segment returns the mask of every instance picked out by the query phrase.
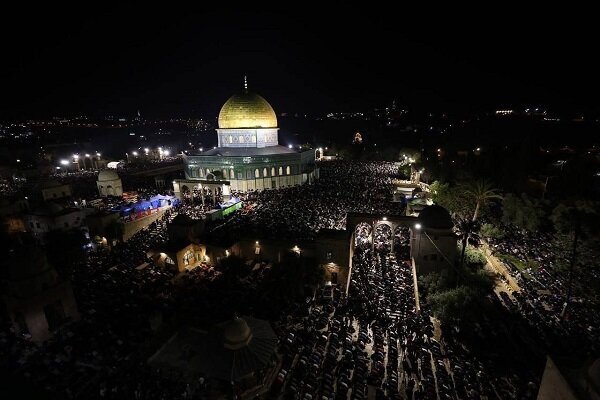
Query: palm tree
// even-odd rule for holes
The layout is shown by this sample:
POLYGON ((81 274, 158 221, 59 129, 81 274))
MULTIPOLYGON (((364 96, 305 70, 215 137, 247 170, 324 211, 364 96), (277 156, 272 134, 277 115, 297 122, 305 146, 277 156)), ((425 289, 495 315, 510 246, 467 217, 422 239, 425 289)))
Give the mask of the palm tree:
POLYGON ((550 218, 553 222, 557 231, 564 233, 568 233, 572 235, 572 246, 568 280, 567 293, 563 309, 560 317, 564 317, 571 300, 572 294, 573 274, 577 259, 577 253, 578 243, 580 238, 585 240, 589 234, 596 231, 600 217, 594 203, 587 201, 577 201, 570 205, 560 204, 553 210, 550 218))
POLYGON ((496 199, 501 201, 502 197, 499 193, 499 189, 493 187, 487 182, 480 180, 481 181, 472 182, 464 187, 464 193, 468 196, 475 200, 476 205, 472 220, 476 221, 479 214, 481 208, 490 201, 496 199))
POLYGON ((470 242, 474 244, 479 244, 479 233, 480 226, 479 222, 474 219, 466 217, 457 217, 456 222, 454 227, 455 231, 461 239, 461 253, 458 272, 457 283, 457 287, 459 282, 461 272, 463 268, 467 244, 470 242))

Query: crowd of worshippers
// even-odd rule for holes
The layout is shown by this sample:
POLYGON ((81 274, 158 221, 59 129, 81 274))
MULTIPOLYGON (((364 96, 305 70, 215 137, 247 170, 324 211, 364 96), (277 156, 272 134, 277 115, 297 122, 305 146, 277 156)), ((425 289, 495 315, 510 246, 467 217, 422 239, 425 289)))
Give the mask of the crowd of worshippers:
MULTIPOLYGON (((146 365, 146 358, 140 354, 140 349, 154 334, 153 327, 174 305, 178 299, 179 286, 173 282, 174 272, 155 265, 146 253, 152 247, 165 241, 167 237, 166 225, 176 214, 168 211, 162 218, 124 243, 116 246, 110 251, 99 249, 88 253, 85 261, 74 269, 71 280, 81 317, 79 321, 69 323, 54 331, 54 336, 39 347, 28 340, 28 335, 18 331, 6 321, 2 321, 0 333, 0 357, 3 369, 27 381, 34 387, 64 398, 119 399, 125 398, 150 399, 190 398, 191 394, 206 388, 203 379, 192 385, 157 372, 146 365)), ((219 274, 207 267, 195 269, 180 286, 187 287, 189 279, 199 282, 210 282, 219 274)))
POLYGON ((237 312, 252 314, 259 295, 258 287, 269 267, 265 262, 247 265, 248 274, 234 281, 226 277, 222 270, 207 264, 182 273, 163 268, 154 263, 149 251, 168 241, 167 225, 178 214, 175 208, 169 210, 158 220, 123 243, 119 243, 109 251, 101 247, 89 251, 84 262, 76 266, 70 278, 82 319, 65 324, 53 331, 53 336, 40 347, 32 343, 27 332, 21 332, 12 324, 0 316, 0 367, 14 377, 27 381, 33 387, 61 398, 112 399, 177 399, 205 398, 211 389, 209 380, 200 375, 193 383, 176 373, 167 373, 148 367, 147 360, 161 343, 156 340, 158 327, 162 323, 177 325, 182 318, 187 325, 205 328, 229 318, 237 312))
POLYGON ((20 183, 11 181, 9 180, 1 180, 0 178, 0 198, 13 196, 13 195, 17 194, 20 190, 22 185, 20 183))
MULTIPOLYGON (((464 350, 462 346, 443 336, 436 338, 428 306, 422 303, 419 311, 416 306, 414 287, 410 264, 402 247, 408 246, 400 234, 393 253, 389 253, 389 242, 374 251, 369 239, 370 232, 363 230, 353 260, 353 273, 348 296, 335 286, 332 298, 324 295, 311 299, 283 319, 281 333, 282 367, 272 388, 272 394, 292 399, 368 399, 374 390, 375 399, 456 399, 505 398, 534 399, 536 392, 536 385, 517 376, 505 376, 490 363, 486 364, 464 350)), ((386 239, 379 235, 381 243, 386 239)))
MULTIPOLYGON (((343 399, 350 392, 354 399, 366 398, 369 390, 375 390, 378 398, 407 398, 412 399, 449 398, 534 398, 535 388, 527 375, 515 374, 467 351, 449 329, 435 335, 428 305, 421 298, 420 311, 416 309, 414 286, 408 259, 408 230, 402 229, 392 232, 384 225, 377 225, 372 242, 370 227, 366 225, 357 228, 352 278, 348 297, 335 285, 330 296, 322 292, 285 313, 275 330, 280 336, 283 365, 272 390, 289 398, 310 398, 343 399)), ((188 208, 168 210, 159 220, 109 252, 101 249, 89 253, 85 262, 75 268, 71 277, 82 320, 62 326, 41 348, 33 344, 4 319, 0 331, 0 361, 4 370, 29 382, 34 386, 66 398, 73 397, 96 399, 143 398, 151 399, 202 398, 207 392, 207 383, 202 376, 195 382, 187 382, 149 368, 146 363, 148 356, 143 350, 156 334, 154 330, 160 319, 187 309, 192 322, 218 322, 240 311, 240 305, 250 308, 255 303, 264 266, 238 282, 225 281, 221 272, 205 265, 176 278, 176 272, 156 266, 146 252, 167 240, 167 225, 180 211, 191 212, 188 208)), ((341 227, 345 211, 374 211, 390 213, 397 211, 389 201, 391 188, 377 182, 391 179, 397 171, 392 163, 333 163, 321 166, 321 180, 313 185, 249 194, 247 207, 225 222, 224 227, 265 224, 271 234, 291 235, 295 232, 314 238, 314 230, 332 226, 324 221, 333 221, 341 227), (285 199, 277 195, 281 191, 297 195, 285 199), (282 218, 287 211, 293 210, 290 218, 282 218)), ((523 315, 548 348, 563 352, 576 348, 593 350, 598 342, 599 313, 595 312, 592 300, 575 294, 565 319, 561 317, 568 274, 554 270, 557 254, 552 253, 547 237, 516 230, 489 244, 494 251, 509 252, 519 259, 538 261, 540 268, 522 272, 509 265, 523 290, 502 298, 508 307, 523 315)))
POLYGON ((217 229, 231 235, 236 232, 249 234, 254 237, 281 238, 300 240, 313 240, 320 229, 346 229, 345 217, 348 212, 356 212, 386 214, 401 214, 404 210, 402 203, 392 203, 392 180, 399 178, 399 168, 395 162, 354 162, 340 161, 321 163, 319 177, 314 183, 275 190, 253 191, 241 196, 246 203, 244 211, 233 214, 225 223, 219 225, 217 229))
POLYGON ((600 281, 600 270, 583 264, 592 260, 584 260, 574 266, 573 279, 570 281, 571 248, 567 245, 557 246, 557 239, 550 234, 541 232, 532 232, 511 226, 503 227, 504 235, 500 238, 488 238, 488 242, 493 253, 502 258, 510 273, 516 280, 520 289, 502 297, 503 304, 517 315, 521 315, 534 331, 544 347, 552 350, 554 354, 567 356, 577 354, 585 358, 585 353, 600 355, 600 304, 597 297, 588 295, 589 282, 600 281), (568 305, 566 304, 570 282, 572 295, 568 305), (506 258, 501 255, 510 255, 514 258, 506 258), (519 261, 520 267, 515 264, 515 259, 519 261))

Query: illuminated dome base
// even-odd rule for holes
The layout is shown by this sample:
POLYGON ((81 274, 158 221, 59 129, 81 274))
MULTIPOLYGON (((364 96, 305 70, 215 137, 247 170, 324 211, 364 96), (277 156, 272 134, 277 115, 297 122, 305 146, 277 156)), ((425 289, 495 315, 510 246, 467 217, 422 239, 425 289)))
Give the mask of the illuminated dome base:
POLYGON ((258 147, 258 148, 274 146, 278 146, 278 128, 259 128, 255 129, 240 128, 236 129, 217 129, 219 147, 258 147))

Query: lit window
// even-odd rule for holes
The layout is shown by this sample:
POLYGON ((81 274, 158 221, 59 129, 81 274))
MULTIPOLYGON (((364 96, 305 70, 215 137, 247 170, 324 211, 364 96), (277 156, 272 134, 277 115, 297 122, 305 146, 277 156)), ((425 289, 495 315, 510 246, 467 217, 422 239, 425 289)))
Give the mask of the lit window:
POLYGON ((255 178, 259 178, 260 176, 260 174, 259 169, 255 169, 254 176, 255 174, 255 178))
POLYGON ((283 175, 283 167, 280 166, 278 170, 278 175, 281 175, 279 176, 283 175))
POLYGON ((275 176, 275 167, 272 167, 271 170, 271 176, 275 176))
POLYGON ((269 169, 265 168, 263 170, 263 177, 268 177, 268 170, 269 169))
POLYGON ((230 144, 233 143, 233 136, 231 135, 229 135, 228 140, 230 144))
POLYGON ((239 143, 244 143, 244 137, 243 135, 239 135, 239 143))
POLYGON ((234 171, 232 168, 230 171, 230 179, 234 179, 234 171))
POLYGON ((188 250, 183 257, 184 265, 187 265, 191 264, 189 263, 194 261, 194 253, 190 250, 188 250))
POLYGON ((286 175, 290 175, 291 174, 291 170, 290 166, 286 166, 286 175))

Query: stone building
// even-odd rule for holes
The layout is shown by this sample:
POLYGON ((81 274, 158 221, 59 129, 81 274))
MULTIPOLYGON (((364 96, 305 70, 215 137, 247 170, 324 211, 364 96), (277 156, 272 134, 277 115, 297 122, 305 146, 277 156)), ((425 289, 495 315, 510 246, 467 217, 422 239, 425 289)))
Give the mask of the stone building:
POLYGON ((3 296, 3 300, 10 319, 20 333, 31 336, 32 341, 40 343, 52 336, 52 331, 64 323, 79 319, 79 313, 70 283, 60 278, 54 268, 48 264, 44 251, 31 239, 21 239, 21 242, 14 243, 7 259, 9 271, 7 289, 3 296))
POLYGON ((218 119, 218 147, 210 150, 187 155, 183 154, 185 179, 174 180, 174 191, 180 199, 190 195, 193 190, 205 190, 213 193, 218 192, 227 200, 230 190, 242 192, 254 190, 273 189, 299 185, 311 182, 318 177, 318 170, 315 165, 315 150, 299 151, 295 149, 279 145, 277 118, 273 108, 263 97, 249 91, 246 84, 244 90, 228 99, 221 109, 218 119))
POLYGON ((123 195, 122 182, 119 176, 116 171, 110 170, 104 170, 99 172, 97 180, 97 186, 100 197, 115 196, 119 196, 119 197, 123 195))

